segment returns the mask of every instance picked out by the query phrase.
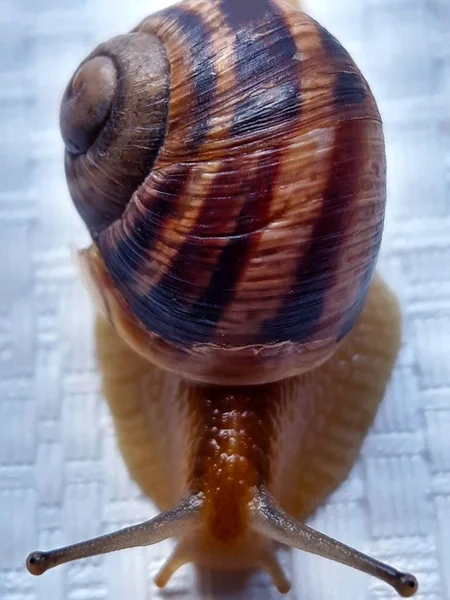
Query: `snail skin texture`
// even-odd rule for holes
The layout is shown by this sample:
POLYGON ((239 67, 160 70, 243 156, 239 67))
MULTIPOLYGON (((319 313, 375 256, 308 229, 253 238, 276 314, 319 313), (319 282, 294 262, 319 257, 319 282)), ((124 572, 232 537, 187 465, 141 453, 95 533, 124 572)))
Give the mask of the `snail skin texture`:
POLYGON ((371 90, 349 54, 324 27, 285 0, 186 0, 146 18, 136 28, 97 47, 71 78, 61 104, 61 132, 66 145, 65 166, 70 194, 91 235, 93 245, 79 253, 81 266, 98 306, 96 341, 104 392, 114 420, 120 449, 132 477, 158 506, 160 515, 144 523, 62 549, 29 554, 27 569, 35 575, 72 560, 176 538, 176 548, 155 579, 162 588, 181 565, 190 562, 215 570, 264 569, 282 594, 291 587, 276 558, 276 543, 311 552, 371 574, 392 586, 404 598, 417 592, 416 577, 366 556, 304 525, 303 521, 349 473, 389 381, 400 343, 400 317, 396 300, 375 270, 385 218, 386 170, 382 122, 371 90))

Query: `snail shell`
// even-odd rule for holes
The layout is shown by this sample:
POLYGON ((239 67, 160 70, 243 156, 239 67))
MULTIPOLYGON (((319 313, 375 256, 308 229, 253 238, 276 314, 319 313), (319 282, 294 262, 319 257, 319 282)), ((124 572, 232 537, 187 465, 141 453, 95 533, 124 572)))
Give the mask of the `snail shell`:
POLYGON ((143 20, 133 31, 99 46, 80 66, 69 83, 61 106, 61 131, 66 144, 65 165, 70 193, 93 238, 92 246, 81 253, 82 264, 101 311, 97 329, 98 354, 106 396, 115 421, 119 444, 131 474, 162 511, 146 524, 48 553, 33 553, 28 560, 28 569, 36 574, 66 561, 177 536, 179 545, 156 579, 162 587, 179 566, 190 561, 215 569, 264 568, 282 593, 290 587, 275 558, 274 540, 340 561, 383 579, 405 597, 417 591, 416 578, 363 555, 299 523, 347 475, 383 395, 399 347, 399 317, 396 301, 374 272, 382 235, 386 197, 386 166, 382 121, 369 86, 345 48, 316 21, 282 0, 186 0, 143 20))
POLYGON ((370 88, 347 52, 321 25, 283 2, 226 0, 216 2, 187 1, 145 19, 132 33, 101 45, 88 57, 76 75, 89 90, 95 72, 103 73, 103 105, 96 104, 98 126, 85 122, 80 136, 80 121, 86 114, 86 101, 73 100, 73 80, 69 85, 62 111, 63 131, 67 146, 66 169, 70 192, 96 243, 84 258, 110 318, 139 352, 158 365, 200 382, 220 384, 260 384, 298 374, 327 359, 354 323, 365 299, 381 241, 386 197, 384 136, 380 116, 370 88))

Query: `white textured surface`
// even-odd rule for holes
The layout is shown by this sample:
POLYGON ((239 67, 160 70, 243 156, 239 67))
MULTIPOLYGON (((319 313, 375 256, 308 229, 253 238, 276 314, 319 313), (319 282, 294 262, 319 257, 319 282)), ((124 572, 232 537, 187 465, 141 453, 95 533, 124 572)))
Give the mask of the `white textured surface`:
MULTIPOLYGON (((63 87, 77 64, 96 43, 134 25, 138 19, 162 5, 155 0, 0 0, 0 257, 0 600, 149 600, 155 598, 212 598, 223 587, 221 598, 232 598, 229 575, 227 587, 198 576, 189 565, 178 572, 165 593, 158 593, 151 579, 171 545, 125 551, 50 572, 41 578, 31 578, 23 568, 29 550, 69 543, 148 517, 153 511, 129 480, 116 448, 111 422, 99 393, 91 335, 92 307, 71 263, 70 246, 85 243, 87 235, 69 200, 63 175, 62 146, 58 130, 58 107, 63 87)), ((338 37, 354 55, 372 85, 385 120, 389 166, 389 205, 380 268, 401 298, 404 320, 404 344, 389 392, 350 479, 322 507, 311 522, 328 533, 418 574, 421 586, 420 600, 450 600, 450 183, 450 2, 444 0, 310 0, 311 12, 338 37)), ((351 570, 299 552, 284 561, 293 572, 294 586, 290 598, 305 600, 365 600, 395 598, 388 587, 351 570)), ((266 578, 256 575, 251 586, 233 597, 259 599, 278 597, 266 578)))

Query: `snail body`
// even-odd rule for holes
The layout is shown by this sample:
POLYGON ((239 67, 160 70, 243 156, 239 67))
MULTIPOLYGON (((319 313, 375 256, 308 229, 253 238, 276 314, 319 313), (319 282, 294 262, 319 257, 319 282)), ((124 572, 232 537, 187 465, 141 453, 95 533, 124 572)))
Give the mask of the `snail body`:
POLYGON ((283 510, 299 519, 305 519, 335 487, 347 476, 384 393, 398 348, 400 335, 398 304, 380 277, 375 276, 366 303, 355 326, 331 358, 313 371, 277 382, 256 386, 203 386, 158 368, 136 354, 109 323, 99 317, 96 327, 98 356, 104 391, 113 417, 120 450, 132 477, 162 512, 169 510, 183 498, 199 490, 204 496, 203 532, 193 531, 155 580, 163 587, 172 569, 184 562, 194 562, 206 568, 229 569, 259 568, 269 572, 280 591, 287 590, 287 582, 273 560, 271 545, 258 534, 248 533, 251 517, 248 505, 260 486, 269 490, 283 510))
POLYGON ((33 553, 26 564, 35 575, 66 561, 177 536, 179 544, 155 581, 162 587, 179 566, 190 561, 215 569, 264 568, 282 593, 290 587, 275 558, 274 541, 320 554, 380 577, 405 597, 417 591, 416 579, 355 551, 299 523, 347 475, 388 383, 399 345, 399 319, 397 302, 379 277, 373 277, 383 229, 386 196, 385 157, 382 122, 369 85, 340 43, 316 21, 283 0, 186 0, 146 18, 128 34, 100 45, 84 60, 68 84, 61 107, 61 131, 66 145, 65 166, 70 194, 93 239, 91 247, 80 252, 81 266, 98 305, 97 344, 105 395, 115 421, 119 445, 131 474, 162 512, 148 523, 49 553, 33 553))

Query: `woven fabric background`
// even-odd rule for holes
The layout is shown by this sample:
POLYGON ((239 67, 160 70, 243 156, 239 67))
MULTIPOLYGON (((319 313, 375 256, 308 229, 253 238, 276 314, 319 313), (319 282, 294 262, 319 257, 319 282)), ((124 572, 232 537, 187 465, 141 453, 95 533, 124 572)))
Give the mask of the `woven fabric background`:
MULTIPOLYGON (((262 600, 279 597, 265 576, 257 574, 243 592, 235 592, 233 578, 198 575, 190 565, 180 570, 162 594, 151 580, 171 548, 169 542, 150 548, 128 550, 57 569, 35 579, 25 571, 24 562, 29 551, 70 543, 149 517, 155 511, 130 481, 117 450, 112 425, 100 392, 93 352, 92 325, 93 307, 72 263, 71 248, 87 242, 86 232, 69 199, 64 178, 58 119, 59 102, 65 84, 80 60, 102 39, 129 29, 142 17, 163 5, 155 0, 0 0, 0 545, 0 600, 131 600, 172 599, 243 598, 262 600)), ((417 574, 421 584, 419 599, 450 600, 450 45, 450 2, 444 0, 310 0, 310 12, 341 39, 356 58, 377 96, 385 122, 389 168, 389 199, 385 235, 379 267, 400 297, 404 320, 403 347, 387 396, 351 476, 310 521, 329 534, 417 574)), ((385 600, 396 597, 387 586, 347 568, 300 552, 282 555, 295 584, 289 597, 301 600, 385 600)))

